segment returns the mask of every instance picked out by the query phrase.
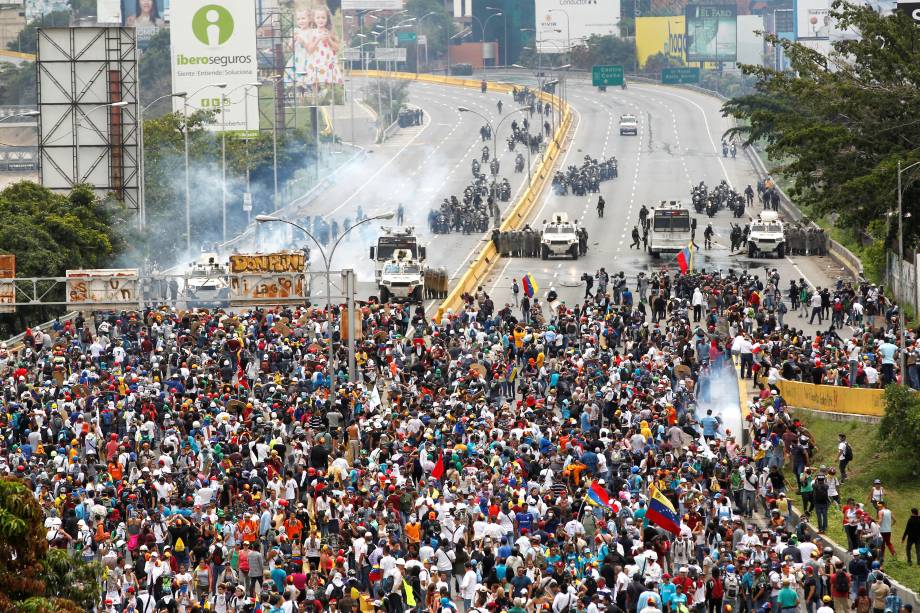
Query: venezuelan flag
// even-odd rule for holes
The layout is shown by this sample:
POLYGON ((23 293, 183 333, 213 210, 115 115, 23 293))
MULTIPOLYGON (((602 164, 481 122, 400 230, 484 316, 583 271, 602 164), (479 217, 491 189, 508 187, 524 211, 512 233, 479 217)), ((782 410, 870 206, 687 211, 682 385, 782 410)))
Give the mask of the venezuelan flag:
POLYGON ((620 509, 616 501, 610 498, 606 490, 596 482, 592 482, 591 486, 587 490, 585 501, 596 506, 603 506, 617 513, 618 513, 620 509))
POLYGON ((682 274, 687 274, 688 271, 692 271, 693 267, 693 255, 692 246, 689 245, 677 253, 677 262, 682 274))
POLYGON ((647 520, 676 535, 680 533, 680 519, 670 500, 663 495, 658 489, 653 486, 649 489, 650 495, 649 504, 645 516, 647 520))
POLYGON ((524 293, 528 298, 532 298, 539 290, 539 287, 536 282, 532 274, 528 273, 522 277, 522 284, 524 293))

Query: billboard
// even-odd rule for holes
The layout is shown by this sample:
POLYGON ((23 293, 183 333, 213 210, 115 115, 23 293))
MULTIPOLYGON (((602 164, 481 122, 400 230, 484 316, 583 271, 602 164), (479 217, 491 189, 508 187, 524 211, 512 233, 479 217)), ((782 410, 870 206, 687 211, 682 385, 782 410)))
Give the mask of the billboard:
POLYGON ((832 20, 830 14, 830 0, 796 0, 795 10, 796 18, 796 36, 798 40, 807 39, 828 39, 832 28, 832 20))
POLYGON ((122 4, 122 0, 96 0, 97 23, 107 25, 123 25, 122 4))
POLYGON ((49 13, 57 11, 71 11, 71 0, 25 0, 24 7, 26 22, 41 18, 49 13))
POLYGON ((650 57, 658 54, 662 54, 679 63, 684 63, 686 50, 685 16, 660 16, 658 17, 642 17, 636 18, 636 44, 639 66, 643 68, 650 57))
POLYGON ((343 10, 403 10, 404 0, 341 0, 341 5, 343 10))
POLYGON ((595 35, 619 35, 620 0, 579 1, 567 0, 535 0, 536 41, 539 53, 558 53, 567 52, 569 44, 575 45, 582 39, 595 35))
POLYGON ((137 46, 134 28, 95 26, 87 27, 38 28, 37 33, 37 77, 39 113, 38 133, 39 151, 39 172, 42 185, 52 191, 69 193, 77 183, 91 184, 101 199, 112 194, 132 214, 138 211, 139 166, 138 119, 137 46))
POLYGON ((336 91, 345 88, 341 62, 345 47, 343 43, 343 16, 341 8, 331 9, 330 4, 337 4, 334 0, 330 3, 320 0, 313 3, 295 0, 294 5, 295 27, 294 31, 293 54, 285 69, 285 83, 294 88, 299 103, 313 106, 331 104, 336 91))
POLYGON ((739 15, 737 19, 737 60, 739 64, 762 65, 764 61, 764 38, 756 32, 766 32, 763 15, 739 15))
POLYGON ((735 5, 694 4, 686 7, 686 27, 687 61, 735 62, 737 54, 737 9, 735 5))
POLYGON ((188 92, 188 98, 173 98, 174 110, 181 113, 202 110, 222 110, 224 114, 216 113, 209 128, 213 130, 224 129, 229 132, 256 130, 259 124, 259 105, 244 103, 244 86, 258 80, 257 68, 255 8, 250 0, 223 0, 219 5, 209 0, 183 0, 172 5, 171 24, 172 92, 188 92), (227 84, 223 89, 215 86, 219 84, 227 84))

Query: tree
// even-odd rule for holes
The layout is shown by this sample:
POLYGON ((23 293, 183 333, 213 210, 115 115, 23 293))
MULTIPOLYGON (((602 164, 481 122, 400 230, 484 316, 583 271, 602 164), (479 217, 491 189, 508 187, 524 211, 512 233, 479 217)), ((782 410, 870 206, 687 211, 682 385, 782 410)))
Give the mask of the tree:
MULTIPOLYGON (((161 27, 156 34, 152 36, 140 56, 139 64, 141 104, 145 106, 150 104, 155 100, 172 92, 171 71, 171 46, 170 29, 161 27)), ((145 118, 157 117, 172 111, 172 101, 168 98, 164 98, 145 113, 145 118)))
POLYGON ((7 105, 33 105, 37 102, 36 79, 36 67, 34 62, 23 62, 19 64, 7 63, 0 64, 0 104, 7 105))
MULTIPOLYGON (((792 66, 786 73, 759 66, 742 66, 743 72, 756 78, 755 92, 726 102, 722 111, 740 121, 734 132, 750 142, 763 141, 771 158, 790 160, 780 169, 792 182, 791 195, 815 215, 835 214, 838 224, 851 229, 866 228, 868 220, 886 219, 896 205, 897 161, 907 166, 920 159, 920 125, 915 116, 920 100, 920 31, 907 15, 882 16, 866 6, 855 6, 836 0, 831 11, 841 29, 854 29, 862 33, 861 39, 835 42, 828 56, 794 42, 767 37, 772 44, 781 45, 792 66)), ((912 180, 917 174, 904 174, 906 211, 915 213, 904 219, 905 244, 912 244, 919 233, 917 202, 920 190, 912 180)))
MULTIPOLYGON (((137 243, 142 252, 161 267, 171 266, 180 257, 186 244, 184 131, 189 130, 189 163, 192 198, 191 214, 192 242, 196 247, 218 241, 222 233, 221 141, 219 133, 205 129, 211 120, 209 112, 197 112, 186 118, 176 112, 145 121, 145 176, 147 227, 137 243)), ((227 191, 228 233, 232 233, 246 225, 246 216, 242 210, 246 168, 250 171, 254 214, 273 211, 273 144, 271 130, 264 130, 248 143, 227 137, 227 191)), ((310 134, 301 130, 278 130, 278 158, 279 184, 283 185, 298 172, 303 172, 313 157, 310 134)))
POLYGON ((71 22, 72 12, 68 11, 53 11, 28 23, 19 33, 16 38, 6 45, 9 50, 25 53, 34 54, 37 50, 37 29, 47 27, 64 27, 69 26, 71 22))
POLYGON ((914 471, 920 469, 920 456, 916 453, 917 445, 920 445, 920 400, 911 389, 903 385, 889 385, 884 392, 885 413, 879 425, 878 438, 883 447, 896 453, 901 452, 898 457, 903 457, 905 463, 914 471))
POLYGON ((28 486, 18 478, 0 477, 0 610, 42 613, 87 611, 98 601, 101 572, 98 564, 87 564, 70 556, 66 551, 49 551, 43 525, 44 513, 28 486))
POLYGON ((635 64, 635 46, 632 41, 609 35, 602 36, 593 35, 583 42, 585 43, 573 46, 572 53, 572 62, 575 67, 589 71, 594 65, 620 65, 627 69, 631 69, 635 64))

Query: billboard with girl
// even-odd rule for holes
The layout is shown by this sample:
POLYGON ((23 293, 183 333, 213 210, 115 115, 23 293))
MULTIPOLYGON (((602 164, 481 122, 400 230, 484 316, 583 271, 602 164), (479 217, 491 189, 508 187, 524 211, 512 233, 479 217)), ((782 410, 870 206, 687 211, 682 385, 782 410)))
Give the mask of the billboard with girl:
POLYGON ((313 106, 324 106, 343 99, 344 82, 341 58, 343 47, 343 18, 340 0, 293 0, 292 5, 295 21, 291 54, 285 73, 285 82, 294 89, 298 104, 313 106))

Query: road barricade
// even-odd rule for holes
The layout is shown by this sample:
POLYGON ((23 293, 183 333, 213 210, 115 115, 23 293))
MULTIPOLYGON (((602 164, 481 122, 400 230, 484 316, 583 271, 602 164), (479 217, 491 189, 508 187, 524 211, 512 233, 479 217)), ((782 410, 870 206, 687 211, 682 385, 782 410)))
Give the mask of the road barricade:
POLYGON ((839 386, 821 385, 785 380, 780 380, 777 384, 786 403, 790 407, 827 412, 883 417, 884 413, 883 389, 852 388, 839 386))

